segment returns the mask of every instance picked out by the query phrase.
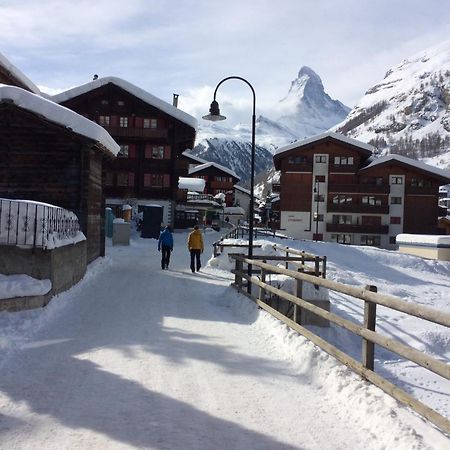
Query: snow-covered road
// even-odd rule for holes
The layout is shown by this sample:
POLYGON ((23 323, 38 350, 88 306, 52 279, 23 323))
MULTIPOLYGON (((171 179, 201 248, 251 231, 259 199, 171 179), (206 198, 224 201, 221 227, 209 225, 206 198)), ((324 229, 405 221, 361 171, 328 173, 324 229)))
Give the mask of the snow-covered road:
MULTIPOLYGON (((284 328, 271 326, 274 321, 229 287, 230 277, 209 267, 196 274, 189 272, 185 233, 176 233, 170 270, 162 272, 154 240, 133 240, 131 247, 107 247, 107 259, 95 263, 84 280, 68 292, 53 300, 42 323, 36 320, 33 336, 9 354, 7 363, 0 365, 0 449, 99 449, 132 448, 167 449, 312 449, 444 448, 446 440, 442 435, 404 409, 397 411, 393 400, 351 375, 329 357, 284 328), (288 341, 299 351, 296 356, 280 349, 280 340, 288 341), (317 365, 321 366, 321 375, 317 378, 317 365), (359 390, 361 395, 348 396, 359 390)), ((212 234, 206 237, 210 242, 218 236, 212 234)))

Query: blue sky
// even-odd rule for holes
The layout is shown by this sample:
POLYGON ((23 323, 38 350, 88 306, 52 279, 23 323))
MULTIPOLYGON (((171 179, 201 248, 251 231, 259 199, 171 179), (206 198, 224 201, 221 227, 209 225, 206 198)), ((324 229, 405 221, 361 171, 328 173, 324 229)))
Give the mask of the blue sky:
MULTIPOLYGON (((91 81, 93 75, 122 77, 170 103, 174 92, 180 95, 180 107, 198 117, 207 112, 214 87, 224 77, 234 75, 244 77, 254 86, 257 97, 257 114, 270 115, 270 108, 285 96, 301 66, 307 65, 319 74, 329 95, 352 107, 372 85, 380 81, 388 69, 410 55, 450 38, 450 6, 448 0, 277 0, 228 1, 180 0, 97 0, 93 1, 23 0, 0 0, 0 52, 45 91, 59 91, 91 81)), ((244 83, 230 81, 221 86, 218 98, 230 119, 246 121, 250 113, 251 93, 244 83)))

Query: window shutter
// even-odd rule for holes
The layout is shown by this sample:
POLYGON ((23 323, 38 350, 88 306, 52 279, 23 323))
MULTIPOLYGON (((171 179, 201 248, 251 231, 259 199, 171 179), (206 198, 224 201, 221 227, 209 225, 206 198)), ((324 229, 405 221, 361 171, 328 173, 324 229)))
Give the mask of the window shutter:
POLYGON ((150 159, 152 156, 152 145, 150 144, 145 144, 145 157, 146 159, 150 159))
POLYGON ((133 159, 136 158, 136 145, 134 144, 129 144, 129 148, 128 157, 133 159))
POLYGON ((135 174, 133 172, 129 172, 131 173, 128 173, 128 186, 132 187, 134 186, 135 174))
POLYGON ((110 120, 111 126, 118 126, 119 122, 119 117, 117 116, 111 116, 110 120))
POLYGON ((135 128, 143 128, 143 118, 141 117, 135 117, 135 128))
POLYGON ((170 187, 170 175, 166 174, 164 174, 163 179, 163 187, 170 187))
POLYGON ((164 159, 170 159, 171 157, 171 147, 169 146, 165 146, 164 149, 164 159))

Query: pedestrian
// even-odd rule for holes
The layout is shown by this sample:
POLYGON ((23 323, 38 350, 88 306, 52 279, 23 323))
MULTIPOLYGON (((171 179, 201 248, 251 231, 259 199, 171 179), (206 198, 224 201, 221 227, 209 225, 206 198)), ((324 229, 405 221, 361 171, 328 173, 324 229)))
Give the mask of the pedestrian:
POLYGON ((173 238, 170 226, 166 226, 164 230, 161 233, 158 242, 158 251, 161 251, 162 255, 161 260, 161 265, 162 269, 168 269, 169 264, 170 260, 170 255, 173 250, 173 238))
POLYGON ((188 248, 190 252, 190 259, 191 257, 190 267, 192 272, 199 271, 201 267, 201 263, 200 256, 204 249, 203 239, 201 231, 199 229, 198 225, 195 225, 193 231, 189 234, 188 241, 188 248))

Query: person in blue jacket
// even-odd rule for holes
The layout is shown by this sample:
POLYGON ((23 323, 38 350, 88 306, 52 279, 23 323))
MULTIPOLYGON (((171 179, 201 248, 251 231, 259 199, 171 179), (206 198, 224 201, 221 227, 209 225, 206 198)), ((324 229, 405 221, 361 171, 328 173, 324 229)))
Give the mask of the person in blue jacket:
POLYGON ((161 261, 161 265, 162 269, 168 269, 169 264, 170 260, 170 255, 173 250, 173 238, 170 226, 166 226, 164 230, 161 233, 158 242, 158 251, 161 251, 162 255, 161 261))

